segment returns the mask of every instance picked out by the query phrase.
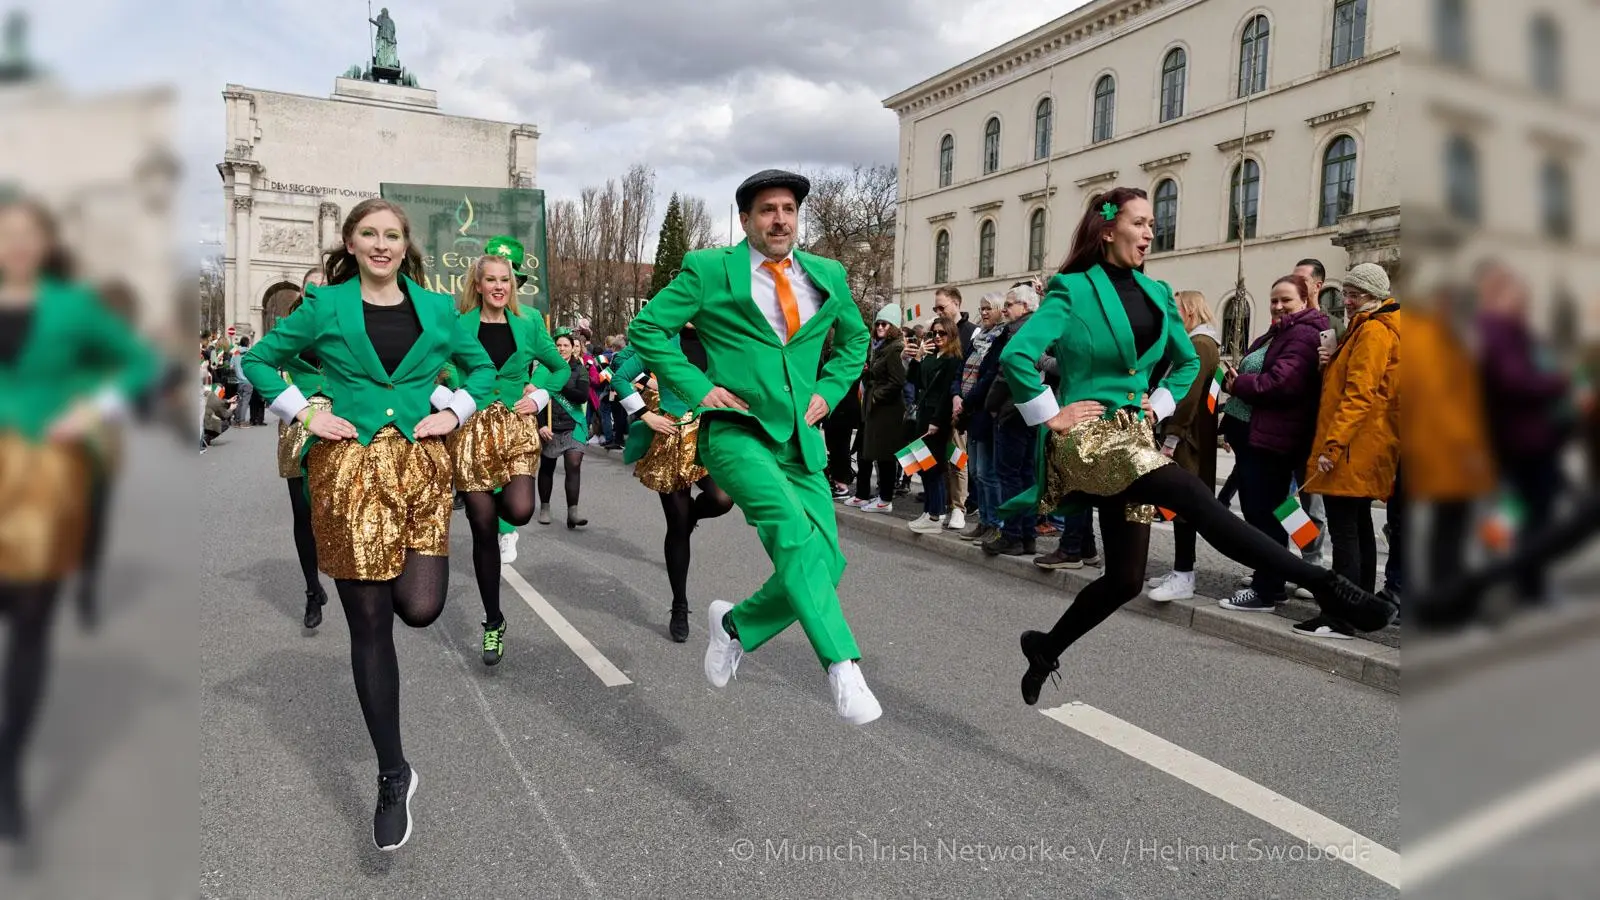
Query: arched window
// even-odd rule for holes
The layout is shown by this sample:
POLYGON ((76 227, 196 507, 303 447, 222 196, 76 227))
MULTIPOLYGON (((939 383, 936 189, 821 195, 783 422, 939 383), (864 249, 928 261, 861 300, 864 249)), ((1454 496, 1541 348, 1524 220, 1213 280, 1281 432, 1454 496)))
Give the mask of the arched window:
POLYGON ((1053 105, 1051 99, 1047 97, 1039 101, 1036 108, 1035 129, 1035 160, 1044 159, 1049 156, 1051 147, 1051 135, 1053 123, 1053 105))
POLYGON ((1175 48, 1168 53, 1164 59, 1162 68, 1160 121, 1165 122, 1181 117, 1184 113, 1187 59, 1185 51, 1181 48, 1175 48))
POLYGON ((1035 211, 1030 217, 1028 237, 1028 258, 1027 269, 1036 272, 1042 270, 1044 266, 1045 244, 1045 233, 1046 213, 1042 208, 1035 211))
POLYGON ((940 143, 939 160, 939 187, 948 187, 952 182, 953 174, 954 139, 952 135, 945 135, 940 143))
POLYGON ((1318 224, 1320 228, 1335 225, 1338 218, 1353 211, 1357 152, 1354 139, 1347 135, 1338 138, 1329 145, 1324 154, 1322 177, 1322 191, 1318 224))
POLYGON ((1448 141, 1446 148, 1445 168, 1447 181, 1447 203, 1450 213, 1461 220, 1471 223, 1478 221, 1480 216, 1480 196, 1477 152, 1473 144, 1465 136, 1455 135, 1448 141))
POLYGON ((1270 35, 1270 25, 1265 15, 1257 15, 1245 27, 1241 39, 1239 78, 1239 97, 1265 90, 1267 83, 1267 71, 1270 35))
POLYGON ((1465 0, 1434 0, 1434 30, 1437 55, 1445 62, 1463 65, 1470 64, 1471 53, 1465 0))
POLYGON ((1096 143, 1108 140, 1112 137, 1114 128, 1115 95, 1115 81, 1111 75, 1104 75, 1096 83, 1094 94, 1093 134, 1092 141, 1096 143))
POLYGON ((1542 167, 1540 178, 1541 218, 1545 234, 1553 239, 1564 240, 1569 239, 1573 232, 1572 199, 1571 181, 1567 167, 1559 161, 1549 160, 1542 167))
POLYGON ((1174 251, 1176 244, 1178 190, 1176 182, 1171 179, 1165 179, 1155 188, 1153 205, 1154 221, 1153 229, 1154 237, 1152 248, 1154 252, 1174 251))
POLYGON ((935 245, 933 281, 937 285, 942 285, 949 281, 949 269, 950 235, 948 230, 941 229, 936 236, 935 245))
POLYGON ((1000 163, 1000 139, 1001 127, 998 118, 990 118, 985 127, 983 171, 984 175, 991 174, 998 170, 1000 163))
POLYGON ((1250 311, 1248 298, 1242 298, 1235 295, 1230 297, 1223 303, 1223 335, 1222 350, 1224 354, 1236 361, 1242 357, 1250 342, 1250 311))
POLYGON ((1254 238, 1256 234, 1260 194, 1260 170, 1256 161, 1247 159, 1243 164, 1234 168, 1230 190, 1228 240, 1233 241, 1240 238, 1242 216, 1244 238, 1254 238))
POLYGON ((984 221, 980 228, 978 272, 980 278, 989 278, 994 276, 996 230, 994 221, 990 219, 984 221))
POLYGON ((1540 15, 1532 21, 1530 28, 1530 51, 1533 83, 1537 89, 1550 95, 1559 96, 1562 92, 1562 73, 1564 66, 1560 36, 1557 27, 1548 15, 1540 15))
POLYGON ((1336 67, 1364 57, 1364 42, 1367 23, 1367 0, 1335 0, 1334 19, 1330 65, 1336 67))

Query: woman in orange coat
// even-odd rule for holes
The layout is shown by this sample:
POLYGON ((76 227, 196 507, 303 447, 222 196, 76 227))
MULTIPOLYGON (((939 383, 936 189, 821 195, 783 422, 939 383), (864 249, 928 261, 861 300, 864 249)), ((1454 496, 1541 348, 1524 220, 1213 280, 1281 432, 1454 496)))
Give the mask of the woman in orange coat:
MULTIPOLYGON (((1366 263, 1353 267, 1344 280, 1343 297, 1352 322, 1324 372, 1317 426, 1304 491, 1325 496, 1334 570, 1369 591, 1375 590, 1377 566, 1376 541, 1371 515, 1372 501, 1391 497, 1400 456, 1399 411, 1400 349, 1399 304, 1390 297, 1390 283, 1386 272, 1376 264, 1366 263)), ((1347 624, 1320 615, 1294 627, 1303 634, 1318 636, 1354 634, 1347 624)))

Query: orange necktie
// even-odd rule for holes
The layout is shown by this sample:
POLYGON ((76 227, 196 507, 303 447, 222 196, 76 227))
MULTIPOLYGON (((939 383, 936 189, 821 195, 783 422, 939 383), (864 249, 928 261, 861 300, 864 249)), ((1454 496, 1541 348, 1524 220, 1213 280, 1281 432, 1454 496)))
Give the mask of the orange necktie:
POLYGON ((772 272, 775 283, 777 297, 786 322, 787 330, 786 339, 792 338, 801 326, 799 308, 789 280, 784 270, 790 266, 791 260, 786 258, 778 263, 770 260, 763 261, 762 266, 772 272))

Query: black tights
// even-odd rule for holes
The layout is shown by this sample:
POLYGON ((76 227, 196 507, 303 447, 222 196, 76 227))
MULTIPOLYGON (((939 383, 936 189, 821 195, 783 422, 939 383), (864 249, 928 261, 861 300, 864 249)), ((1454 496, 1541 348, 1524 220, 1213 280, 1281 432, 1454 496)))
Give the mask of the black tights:
POLYGON ((691 498, 691 489, 659 494, 667 525, 664 541, 664 555, 674 605, 687 604, 687 578, 691 555, 691 534, 699 521, 718 517, 730 511, 733 505, 732 499, 716 485, 709 475, 696 482, 701 492, 691 498))
MULTIPOLYGON (((563 453, 565 498, 568 507, 578 506, 581 480, 581 467, 585 452, 581 450, 568 450, 563 453)), ((541 457, 538 479, 538 491, 540 504, 548 508, 553 491, 553 485, 556 457, 541 457)))
POLYGON ((485 491, 465 492, 465 510, 472 536, 474 570, 485 612, 485 622, 492 626, 503 621, 500 603, 500 556, 498 520, 503 520, 514 526, 526 525, 533 517, 535 509, 535 488, 533 476, 519 475, 511 479, 498 494, 485 491))
POLYGON ((1046 648, 1054 658, 1142 591, 1149 544, 1149 526, 1126 521, 1125 509, 1128 503, 1157 505, 1173 511, 1187 521, 1219 552, 1245 566, 1272 572, 1307 588, 1325 584, 1333 573, 1307 563, 1246 522, 1232 515, 1196 476, 1171 463, 1139 478, 1122 494, 1109 498, 1094 498, 1099 509, 1103 543, 1104 574, 1081 591, 1051 631, 1046 648))
POLYGON ((357 695, 377 756, 380 773, 395 774, 405 765, 400 734, 399 697, 399 673, 392 628, 395 615, 414 629, 426 627, 438 618, 445 604, 448 582, 448 557, 426 556, 408 551, 401 576, 384 582, 336 580, 336 586, 351 633, 351 663, 357 695))
POLYGON ((297 554, 307 592, 322 594, 318 571, 316 545, 312 527, 310 507, 305 488, 305 478, 287 479, 293 517, 293 531, 297 554))
POLYGON ((112 484, 110 474, 102 472, 92 479, 89 488, 89 507, 81 559, 82 563, 78 589, 78 604, 84 615, 93 615, 97 605, 99 575, 105 552, 112 484))
POLYGON ((20 778, 20 763, 23 750, 31 734, 44 689, 51 649, 49 631, 60 590, 57 582, 42 584, 0 585, 0 614, 9 624, 9 637, 4 662, 0 712, 0 779, 15 789, 20 778))

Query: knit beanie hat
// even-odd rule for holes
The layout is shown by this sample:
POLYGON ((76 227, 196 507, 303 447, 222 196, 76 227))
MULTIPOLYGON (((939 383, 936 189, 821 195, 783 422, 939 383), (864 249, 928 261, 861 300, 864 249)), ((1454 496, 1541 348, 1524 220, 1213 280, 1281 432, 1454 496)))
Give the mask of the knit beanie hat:
POLYGON ((1362 263, 1350 269, 1343 281, 1344 286, 1357 289, 1379 300, 1388 300, 1391 296, 1391 287, 1388 275, 1382 267, 1373 263, 1362 263))
POLYGON ((892 304, 888 304, 881 308, 876 317, 875 322, 884 322, 898 327, 901 323, 902 319, 902 314, 899 306, 892 304))

